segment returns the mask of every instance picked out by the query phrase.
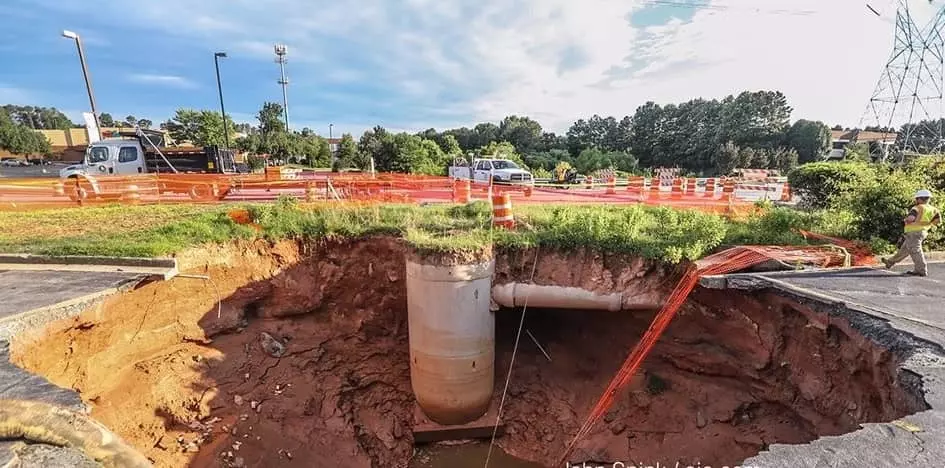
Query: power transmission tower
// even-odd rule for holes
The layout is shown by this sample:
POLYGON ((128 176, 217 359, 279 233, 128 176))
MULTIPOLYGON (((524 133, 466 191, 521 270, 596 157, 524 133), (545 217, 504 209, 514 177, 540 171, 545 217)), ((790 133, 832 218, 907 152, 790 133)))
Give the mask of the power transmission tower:
MULTIPOLYGON (((939 152, 945 143, 943 123, 943 92, 945 73, 945 41, 942 36, 945 25, 945 7, 940 8, 928 23, 920 29, 909 9, 908 0, 897 0, 894 48, 880 77, 861 124, 883 128, 883 140, 890 139, 896 134, 890 128, 902 128, 896 140, 895 149, 900 153, 930 153, 939 152)), ((888 159, 888 147, 881 142, 879 158, 883 160, 888 159)), ((873 8, 868 6, 870 10, 878 14, 873 8)))

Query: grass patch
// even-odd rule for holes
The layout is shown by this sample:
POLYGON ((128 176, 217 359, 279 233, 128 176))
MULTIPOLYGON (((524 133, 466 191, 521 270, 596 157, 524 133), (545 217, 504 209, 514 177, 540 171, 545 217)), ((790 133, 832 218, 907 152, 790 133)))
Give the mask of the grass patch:
POLYGON ((275 203, 219 206, 184 205, 81 208, 39 211, 27 213, 0 213, 0 251, 68 255, 165 256, 198 244, 224 242, 237 238, 263 237, 273 240, 292 238, 355 238, 376 235, 400 236, 420 251, 474 253, 489 245, 505 248, 523 248, 541 246, 565 249, 583 247, 642 256, 673 263, 700 258, 723 243, 740 244, 801 244, 805 241, 791 230, 801 228, 835 235, 845 227, 843 218, 823 213, 807 213, 784 209, 773 209, 760 216, 733 224, 716 215, 696 211, 644 206, 618 206, 536 205, 515 207, 518 227, 512 231, 491 228, 491 209, 487 203, 479 202, 463 206, 451 205, 418 206, 412 205, 357 206, 299 204, 294 199, 282 198, 275 203), (234 222, 226 213, 237 207, 246 209, 260 230, 234 222))
POLYGON ((23 213, 0 213, 0 251, 60 255, 92 255, 153 257, 166 255, 199 243, 221 242, 240 237, 252 237, 253 229, 231 222, 222 207, 201 205, 166 205, 162 206, 116 206, 46 210, 23 213))

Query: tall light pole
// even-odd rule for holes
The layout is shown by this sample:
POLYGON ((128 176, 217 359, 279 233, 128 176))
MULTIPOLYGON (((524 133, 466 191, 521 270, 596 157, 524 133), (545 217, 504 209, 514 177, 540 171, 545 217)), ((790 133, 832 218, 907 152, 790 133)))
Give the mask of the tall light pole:
POLYGON ((228 129, 224 104, 220 74, 219 63, 219 58, 226 58, 227 54, 224 52, 216 52, 214 55, 215 66, 216 70, 216 76, 218 88, 224 131, 225 141, 225 149, 229 149, 228 129))
POLYGON ((280 64, 281 78, 278 82, 282 87, 284 103, 284 115, 286 132, 289 132, 289 119, 287 97, 287 87, 289 83, 286 77, 285 71, 285 67, 287 51, 287 46, 280 44, 276 44, 274 48, 276 56, 275 62, 280 64))
POLYGON ((77 33, 67 30, 63 30, 62 35, 64 37, 75 41, 85 82, 92 112, 96 127, 98 138, 101 139, 101 128, 95 102, 94 96, 85 58, 84 50, 81 41, 80 37, 77 33))
POLYGON ((334 143, 332 142, 333 138, 333 124, 329 123, 329 145, 331 157, 331 167, 334 169, 336 161, 336 152, 333 148, 334 143))

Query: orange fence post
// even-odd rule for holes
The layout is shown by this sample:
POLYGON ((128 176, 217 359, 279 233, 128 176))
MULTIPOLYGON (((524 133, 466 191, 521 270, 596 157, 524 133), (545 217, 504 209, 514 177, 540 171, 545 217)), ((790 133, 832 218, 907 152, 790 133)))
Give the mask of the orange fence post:
POLYGON ((63 183, 61 182, 56 182, 54 185, 54 195, 57 196, 65 196, 65 187, 63 183))
POLYGON ((780 201, 787 202, 791 201, 792 197, 790 186, 788 183, 784 183, 782 187, 780 201))
POLYGON ((716 190, 716 178, 709 178, 706 180, 705 191, 704 196, 711 197, 709 198, 714 198, 716 190))
POLYGON ((616 177, 614 176, 610 176, 608 180, 608 185, 607 187, 606 194, 611 195, 617 194, 616 193, 616 177))
POLYGON ((639 194, 643 193, 645 183, 645 179, 643 177, 635 176, 631 176, 628 180, 628 185, 627 190, 630 192, 634 192, 639 194))
POLYGON ((514 218, 512 212, 511 196, 508 193, 494 194, 492 198, 493 212, 493 225, 496 227, 510 229, 514 228, 514 218))
POLYGON ((592 189, 593 187, 593 177, 589 175, 585 177, 586 189, 592 189))
POLYGON ((650 191, 653 196, 658 198, 660 191, 661 179, 658 177, 652 177, 650 184, 650 191))
POLYGON ((317 191, 315 187, 315 184, 311 183, 307 183, 305 190, 305 201, 310 203, 317 201, 317 191))
POLYGON ((132 204, 136 204, 140 203, 140 196, 139 189, 137 185, 132 184, 126 187, 126 192, 122 198, 132 204))

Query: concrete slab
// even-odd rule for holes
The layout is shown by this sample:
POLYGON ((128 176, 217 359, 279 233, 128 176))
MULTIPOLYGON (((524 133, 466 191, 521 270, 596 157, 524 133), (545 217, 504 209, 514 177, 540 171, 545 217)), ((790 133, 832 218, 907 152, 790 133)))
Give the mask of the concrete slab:
POLYGON ((796 272, 779 272, 725 275, 706 278, 699 283, 706 288, 753 290, 769 289, 809 304, 831 317, 842 317, 865 336, 882 346, 894 349, 904 358, 901 368, 905 378, 919 384, 929 406, 927 410, 889 423, 863 424, 861 430, 838 436, 820 438, 809 444, 795 445, 774 444, 765 451, 743 462, 742 466, 757 468, 806 468, 861 466, 941 466, 945 456, 945 263, 930 264, 930 277, 922 278, 902 275, 910 266, 897 267, 896 271, 866 268, 796 272))
POLYGON ((121 272, 31 271, 0 270, 0 339, 8 339, 21 329, 35 327, 80 311, 83 306, 138 283, 149 276, 135 273, 121 272))
POLYGON ((423 444, 448 441, 457 441, 477 439, 490 439, 495 431, 496 438, 504 435, 505 425, 501 422, 497 425, 498 404, 493 402, 486 414, 476 420, 466 424, 446 426, 429 420, 417 404, 414 410, 414 423, 412 432, 415 444, 423 444))
POLYGON ((172 258, 101 257, 87 256, 52 256, 25 254, 14 254, 0 253, 0 270, 47 271, 72 271, 136 273, 156 276, 167 280, 179 274, 177 260, 172 258))

